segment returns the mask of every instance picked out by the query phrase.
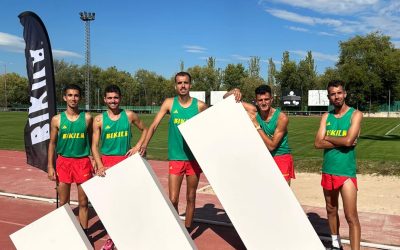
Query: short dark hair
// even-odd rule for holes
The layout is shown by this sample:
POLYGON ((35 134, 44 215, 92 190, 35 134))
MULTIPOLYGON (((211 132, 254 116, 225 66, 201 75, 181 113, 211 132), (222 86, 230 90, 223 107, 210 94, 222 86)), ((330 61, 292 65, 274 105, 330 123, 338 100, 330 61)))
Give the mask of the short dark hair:
POLYGON ((182 71, 177 73, 176 74, 174 80, 175 78, 175 83, 176 81, 177 76, 188 76, 189 80, 189 83, 191 83, 192 78, 190 74, 187 72, 182 71))
POLYGON ((104 93, 104 97, 106 97, 106 94, 109 93, 116 93, 120 96, 121 96, 121 92, 120 88, 116 85, 112 84, 113 85, 109 85, 105 88, 104 93))
POLYGON ((255 95, 260 95, 268 93, 271 95, 272 95, 272 91, 270 86, 266 85, 261 85, 255 89, 255 95))
POLYGON ((79 91, 79 95, 81 95, 82 90, 81 90, 80 86, 79 86, 75 84, 70 84, 66 85, 63 89, 63 94, 65 97, 67 90, 74 89, 72 90, 77 90, 79 91))
POLYGON ((343 89, 344 91, 345 89, 345 85, 344 87, 345 83, 341 80, 332 80, 328 83, 327 88, 328 91, 330 87, 337 87, 341 86, 343 89))

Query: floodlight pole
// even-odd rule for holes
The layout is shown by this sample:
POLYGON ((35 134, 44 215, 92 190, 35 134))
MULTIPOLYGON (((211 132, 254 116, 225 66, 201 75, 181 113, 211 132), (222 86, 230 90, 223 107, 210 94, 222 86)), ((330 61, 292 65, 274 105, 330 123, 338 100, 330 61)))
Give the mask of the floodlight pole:
POLYGON ((90 21, 96 20, 95 19, 95 13, 93 12, 88 12, 84 11, 79 13, 80 14, 80 18, 85 24, 85 58, 86 66, 85 87, 85 94, 86 106, 86 110, 90 111, 90 21))

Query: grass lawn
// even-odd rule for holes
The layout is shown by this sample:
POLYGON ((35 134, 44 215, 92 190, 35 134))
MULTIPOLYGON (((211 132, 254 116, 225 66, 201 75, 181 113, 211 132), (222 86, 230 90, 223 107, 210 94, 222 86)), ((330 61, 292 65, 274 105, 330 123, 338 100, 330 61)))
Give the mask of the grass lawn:
MULTIPOLYGON (((357 144, 358 173, 364 173, 390 175, 400 175, 400 126, 395 127, 400 124, 400 119, 390 118, 363 118, 361 134, 357 144)), ((315 134, 319 126, 320 117, 303 117, 289 116, 289 144, 292 148, 297 171, 304 172, 316 172, 320 171, 323 151, 315 149, 313 145, 315 134)), ((0 112, 0 149, 24 150, 23 132, 27 117, 27 112, 0 112)), ((167 137, 168 117, 165 117, 159 126, 148 148, 148 158, 154 159, 167 160, 167 137)), ((139 115, 146 125, 149 126, 155 115, 139 115)), ((136 128, 133 131, 132 143, 136 143, 139 134, 136 128)))

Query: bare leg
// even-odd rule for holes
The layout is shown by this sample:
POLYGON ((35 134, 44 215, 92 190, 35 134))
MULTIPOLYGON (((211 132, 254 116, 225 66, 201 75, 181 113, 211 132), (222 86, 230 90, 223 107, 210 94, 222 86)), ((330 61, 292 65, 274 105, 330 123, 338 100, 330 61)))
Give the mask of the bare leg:
POLYGON ((339 228, 340 224, 338 212, 339 207, 338 198, 339 194, 339 190, 329 190, 323 189, 326 205, 327 214, 329 226, 332 235, 338 235, 339 233, 339 228))
POLYGON ((186 199, 187 201, 186 212, 185 227, 190 228, 192 224, 194 213, 195 207, 196 191, 198 186, 199 180, 199 176, 201 175, 188 175, 190 176, 186 176, 187 188, 186 199))
POLYGON ((80 184, 77 184, 78 193, 79 207, 79 220, 81 225, 83 229, 87 229, 88 227, 88 199, 80 184))
POLYGON ((179 213, 178 209, 179 197, 180 190, 183 179, 183 176, 169 174, 168 180, 169 192, 169 198, 177 212, 179 213))
POLYGON ((349 232, 351 248, 353 250, 359 250, 360 248, 361 228, 358 217, 357 206, 357 190, 354 184, 351 180, 347 180, 344 184, 340 190, 343 201, 344 213, 349 226, 349 232))
POLYGON ((60 202, 60 206, 62 206, 70 202, 70 192, 71 184, 65 183, 60 182, 58 186, 58 191, 60 202))

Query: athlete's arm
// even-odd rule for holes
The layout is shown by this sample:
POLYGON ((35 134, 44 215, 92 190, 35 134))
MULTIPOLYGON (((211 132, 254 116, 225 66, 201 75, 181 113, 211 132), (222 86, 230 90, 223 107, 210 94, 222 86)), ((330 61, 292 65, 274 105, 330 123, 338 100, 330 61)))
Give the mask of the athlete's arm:
POLYGON ((148 144, 156 130, 163 117, 167 114, 167 112, 171 110, 173 101, 173 98, 167 98, 163 103, 160 108, 160 111, 158 112, 149 128, 145 138, 142 144, 140 149, 140 153, 142 156, 146 154, 145 153, 147 149, 148 144))
POLYGON ((289 122, 289 120, 285 113, 280 113, 279 117, 278 118, 277 126, 271 139, 262 129, 257 129, 258 132, 263 140, 269 151, 271 151, 275 150, 281 141, 283 137, 287 131, 287 127, 289 122))
POLYGON ((130 156, 134 154, 139 151, 140 152, 141 147, 144 140, 148 131, 147 127, 145 126, 143 122, 135 112, 130 111, 126 111, 128 116, 129 121, 137 127, 141 132, 141 136, 138 141, 136 145, 126 153, 126 156, 130 156))
POLYGON ((101 160, 99 149, 99 144, 101 132, 102 124, 102 114, 96 116, 93 122, 92 141, 91 148, 93 157, 95 161, 97 168, 96 174, 100 176, 105 176, 105 168, 101 160))
POLYGON ((320 126, 315 138, 315 143, 314 141, 315 148, 320 149, 327 149, 336 147, 335 145, 328 141, 323 138, 325 138, 326 130, 326 120, 328 116, 328 113, 324 113, 322 117, 320 122, 320 126))
POLYGON ((333 144, 337 147, 341 147, 343 146, 347 147, 354 146, 354 144, 360 133, 362 117, 363 117, 361 112, 357 110, 353 113, 351 120, 351 125, 348 131, 346 136, 342 137, 339 137, 325 136, 325 140, 333 144))
POLYGON ((198 108, 199 112, 201 112, 208 108, 208 105, 205 103, 199 100, 198 101, 198 108))
POLYGON ((223 99, 224 97, 224 99, 233 94, 235 96, 235 100, 238 102, 240 102, 242 98, 242 95, 240 89, 236 88, 233 89, 224 94, 223 99))
POLYGON ((57 180, 56 179, 56 176, 54 164, 55 149, 56 145, 59 128, 60 119, 60 115, 57 115, 52 118, 50 126, 50 138, 48 150, 48 178, 53 181, 57 180))

